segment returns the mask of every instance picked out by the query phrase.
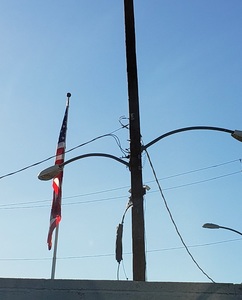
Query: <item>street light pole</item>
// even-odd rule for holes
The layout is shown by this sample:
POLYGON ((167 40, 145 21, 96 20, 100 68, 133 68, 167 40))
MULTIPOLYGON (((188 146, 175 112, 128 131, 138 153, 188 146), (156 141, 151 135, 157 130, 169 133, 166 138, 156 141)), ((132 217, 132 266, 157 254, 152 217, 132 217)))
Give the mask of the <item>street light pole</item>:
POLYGON ((130 161, 131 183, 131 199, 133 204, 132 211, 132 239, 133 261, 133 280, 138 281, 145 281, 146 274, 145 244, 144 231, 144 218, 143 199, 144 191, 142 177, 142 164, 141 155, 142 151, 141 144, 140 121, 139 110, 138 83, 136 55, 135 34, 134 13, 133 0, 124 0, 125 29, 126 49, 127 71, 128 89, 129 111, 129 122, 130 144, 130 161))

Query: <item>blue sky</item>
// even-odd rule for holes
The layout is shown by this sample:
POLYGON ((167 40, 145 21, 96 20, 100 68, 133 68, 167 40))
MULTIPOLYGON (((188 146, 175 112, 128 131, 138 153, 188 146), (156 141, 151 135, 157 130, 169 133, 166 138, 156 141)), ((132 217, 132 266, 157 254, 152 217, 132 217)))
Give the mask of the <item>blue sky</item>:
MULTIPOLYGON (((129 133, 118 121, 123 116, 122 123, 127 124, 128 110, 123 5, 123 1, 26 1, 2 0, 0 14, 0 79, 1 101, 0 120, 2 141, 0 150, 1 176, 25 167, 54 155, 65 106, 67 91, 72 93, 68 123, 67 150, 102 135, 115 131, 124 149, 129 147, 129 133)), ((242 78, 241 1, 210 0, 196 1, 140 0, 135 2, 136 39, 142 140, 146 144, 162 134, 178 128, 200 125, 213 126, 242 130, 241 116, 242 78)), ((241 173, 242 145, 225 133, 206 131, 193 131, 170 136, 149 148, 149 152, 167 202, 182 236, 199 265, 214 281, 241 283, 241 259, 242 240, 240 236, 228 231, 203 229, 202 225, 208 221, 242 231, 241 219, 242 201, 242 180, 241 173)), ((120 222, 129 197, 130 179, 129 171, 122 165, 104 158, 87 158, 67 166, 64 172, 62 221, 60 227, 56 278, 116 280, 117 266, 114 255, 116 226, 120 222)), ((0 180, 1 201, 0 206, 0 233, 2 244, 0 251, 0 277, 50 278, 52 251, 48 251, 46 242, 52 196, 51 182, 40 182, 36 175, 43 169, 53 164, 54 160, 50 160, 37 166, 0 180)), ((147 262, 147 281, 188 281, 205 282, 210 281, 196 266, 183 247, 166 210, 147 159, 144 153, 143 158, 143 181, 151 187, 144 200, 145 213, 147 262)), ((85 153, 102 152, 122 157, 122 153, 113 137, 105 137, 68 153, 66 159, 85 153)), ((132 279, 131 212, 127 211, 124 228, 124 270, 120 267, 120 279, 132 279)))

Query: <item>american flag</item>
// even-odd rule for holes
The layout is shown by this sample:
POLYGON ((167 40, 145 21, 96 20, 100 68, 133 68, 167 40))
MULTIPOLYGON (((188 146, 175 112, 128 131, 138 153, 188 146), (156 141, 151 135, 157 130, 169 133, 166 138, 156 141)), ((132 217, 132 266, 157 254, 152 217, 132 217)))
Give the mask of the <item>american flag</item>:
MULTIPOLYGON (((50 223, 47 241, 48 245, 48 249, 51 250, 52 244, 52 236, 53 232, 60 222, 61 220, 61 205, 62 191, 62 187, 63 171, 61 171, 53 180, 52 186, 53 188, 53 198, 51 211, 50 218, 50 223)), ((69 96, 68 98, 65 113, 60 132, 59 137, 56 154, 55 165, 58 165, 63 163, 64 162, 65 150, 66 143, 67 121, 68 117, 69 101, 69 96)))

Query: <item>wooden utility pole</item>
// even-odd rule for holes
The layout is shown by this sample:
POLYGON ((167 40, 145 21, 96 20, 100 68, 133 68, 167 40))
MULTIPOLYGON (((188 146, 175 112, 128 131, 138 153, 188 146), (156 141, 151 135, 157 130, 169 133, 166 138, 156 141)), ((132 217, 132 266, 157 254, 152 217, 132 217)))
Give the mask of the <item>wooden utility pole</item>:
POLYGON ((131 183, 131 199, 133 203, 132 212, 132 233, 133 267, 133 280, 138 281, 145 281, 146 277, 145 241, 144 234, 144 218, 143 199, 144 191, 142 177, 141 143, 140 122, 139 108, 138 83, 136 53, 135 36, 134 13, 134 9, 133 0, 124 0, 125 27, 126 49, 127 71, 128 86, 129 114, 130 149, 130 161, 131 183))

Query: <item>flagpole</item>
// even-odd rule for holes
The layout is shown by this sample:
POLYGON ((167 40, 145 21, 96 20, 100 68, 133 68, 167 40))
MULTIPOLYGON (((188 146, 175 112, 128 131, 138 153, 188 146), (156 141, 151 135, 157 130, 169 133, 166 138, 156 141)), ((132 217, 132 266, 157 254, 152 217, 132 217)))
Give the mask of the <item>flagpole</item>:
MULTIPOLYGON (((57 250, 58 244, 59 228, 59 224, 58 224, 55 230, 55 237, 54 248, 52 262, 51 275, 51 279, 55 279, 56 262, 57 258, 57 250)), ((67 93, 67 98, 66 107, 70 106, 69 105, 69 101, 71 96, 71 93, 67 93)))
POLYGON ((56 262, 57 256, 57 248, 58 242, 59 228, 59 224, 56 228, 55 233, 55 239, 54 248, 52 262, 51 277, 51 279, 55 279, 56 262))

